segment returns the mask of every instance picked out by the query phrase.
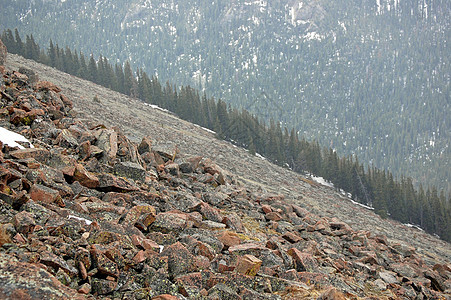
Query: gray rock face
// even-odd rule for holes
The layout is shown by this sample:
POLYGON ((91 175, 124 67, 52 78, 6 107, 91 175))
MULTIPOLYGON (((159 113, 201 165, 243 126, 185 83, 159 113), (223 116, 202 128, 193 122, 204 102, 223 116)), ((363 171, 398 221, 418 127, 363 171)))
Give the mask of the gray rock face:
POLYGON ((136 163, 132 162, 120 162, 114 165, 114 170, 117 175, 140 181, 144 181, 144 180, 146 176, 146 170, 140 165, 136 163))

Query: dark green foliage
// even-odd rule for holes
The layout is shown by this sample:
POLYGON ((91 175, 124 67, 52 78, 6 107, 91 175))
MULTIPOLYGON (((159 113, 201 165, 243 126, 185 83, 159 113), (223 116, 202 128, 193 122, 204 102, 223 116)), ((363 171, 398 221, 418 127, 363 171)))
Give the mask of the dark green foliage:
MULTIPOLYGON (((355 156, 339 157, 336 151, 330 148, 321 149, 318 141, 309 142, 304 138, 300 139, 294 128, 289 129, 271 119, 269 126, 244 109, 229 108, 224 101, 206 97, 205 93, 200 97, 198 91, 188 86, 179 88, 167 82, 163 88, 155 75, 150 79, 144 70, 140 69, 134 74, 128 61, 123 66, 116 64, 114 69, 105 57, 100 56, 97 63, 92 54, 86 67, 85 56, 67 48, 64 51, 51 42, 46 52, 42 51, 37 59, 65 71, 96 82, 117 91, 138 97, 144 102, 157 105, 173 112, 184 119, 215 131, 218 138, 225 139, 248 149, 251 155, 259 153, 275 163, 297 172, 306 172, 318 175, 334 183, 335 187, 352 194, 354 200, 373 207, 383 218, 389 217, 404 223, 417 224, 429 232, 438 234, 444 240, 451 241, 451 202, 444 191, 438 192, 435 187, 428 187, 425 192, 422 185, 416 190, 411 178, 405 177, 396 180, 392 173, 372 166, 365 171, 364 167, 355 156)), ((18 38, 13 38, 10 29, 2 33, 2 40, 13 49, 21 49, 17 45, 18 38)), ((27 38, 29 46, 35 49, 27 53, 36 56, 38 47, 31 36, 27 38)), ((97 95, 92 101, 98 101, 97 95)))

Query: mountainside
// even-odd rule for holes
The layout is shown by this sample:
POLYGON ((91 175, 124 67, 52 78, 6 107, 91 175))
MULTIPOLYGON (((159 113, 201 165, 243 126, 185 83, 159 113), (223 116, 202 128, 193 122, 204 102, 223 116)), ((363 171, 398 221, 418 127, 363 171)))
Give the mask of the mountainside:
POLYGON ((75 298, 87 293, 99 297, 143 299, 166 293, 177 297, 217 299, 317 299, 356 299, 367 296, 398 299, 451 297, 451 246, 417 229, 382 219, 366 208, 357 205, 333 189, 274 165, 226 142, 215 139, 213 134, 156 108, 120 94, 17 56, 9 55, 1 86, 1 126, 25 135, 36 148, 19 150, 3 145, 1 155, 1 224, 0 276, 7 283, 0 288, 2 298, 14 300, 17 296, 75 298))
POLYGON ((322 145, 336 148, 340 154, 355 154, 365 163, 388 169, 395 175, 408 175, 423 183, 432 184, 449 191, 450 187, 450 113, 450 64, 449 59, 450 1, 433 0, 311 1, 286 0, 282 1, 179 1, 175 0, 153 1, 146 0, 124 1, 8 1, 2 5, 0 28, 19 28, 21 32, 31 34, 43 46, 50 40, 82 51, 105 55, 111 61, 130 61, 134 67, 142 67, 150 74, 157 74, 159 78, 205 90, 208 94, 249 110, 268 120, 272 118, 298 130, 309 139, 316 138, 322 145))

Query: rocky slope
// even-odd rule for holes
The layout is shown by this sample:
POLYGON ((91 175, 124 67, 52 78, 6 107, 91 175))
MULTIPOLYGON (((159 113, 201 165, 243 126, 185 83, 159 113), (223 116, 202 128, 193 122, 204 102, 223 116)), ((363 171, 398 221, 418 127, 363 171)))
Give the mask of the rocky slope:
POLYGON ((244 150, 218 140, 210 133, 167 113, 87 82, 16 56, 8 56, 6 69, 2 67, 0 126, 24 134, 36 148, 17 149, 1 144, 0 163, 0 240, 1 298, 66 298, 176 299, 193 298, 222 299, 352 299, 365 298, 410 299, 451 298, 451 246, 416 229, 381 219, 370 211, 354 204, 336 191, 250 155, 244 150))

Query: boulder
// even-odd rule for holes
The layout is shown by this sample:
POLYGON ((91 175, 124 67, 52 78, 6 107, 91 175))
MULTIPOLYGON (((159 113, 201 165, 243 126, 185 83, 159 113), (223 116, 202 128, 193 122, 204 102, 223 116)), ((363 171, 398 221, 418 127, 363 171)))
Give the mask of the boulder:
POLYGON ((168 262, 169 274, 174 277, 184 274, 190 273, 196 271, 194 256, 190 252, 184 245, 179 242, 173 244, 165 247, 164 248, 160 255, 168 257, 168 262))
POLYGON ((258 272, 262 264, 261 260, 252 255, 244 255, 238 259, 237 264, 235 268, 235 272, 250 276, 255 276, 258 272))
POLYGON ((147 136, 145 138, 144 136, 141 142, 138 147, 138 150, 139 154, 143 154, 147 152, 149 152, 149 154, 152 150, 152 144, 151 137, 147 136))
POLYGON ((235 233, 230 231, 224 231, 217 235, 219 241, 221 241, 224 245, 224 250, 226 250, 230 247, 238 245, 241 243, 241 239, 239 238, 238 234, 235 233))
POLYGON ((39 91, 52 91, 56 93, 60 93, 61 91, 61 89, 59 87, 52 83, 48 81, 41 81, 37 83, 36 88, 39 91))
POLYGON ((99 186, 99 179, 92 173, 88 171, 80 164, 76 164, 75 169, 73 176, 73 179, 77 181, 82 185, 88 188, 95 188, 99 186))
POLYGON ((115 164, 114 167, 114 171, 116 175, 128 178, 136 181, 140 181, 144 182, 145 180, 146 175, 146 171, 140 164, 133 162, 128 162, 120 162, 115 164))
POLYGON ((140 189, 132 182, 126 179, 121 177, 117 177, 111 174, 105 173, 97 175, 97 177, 99 181, 98 189, 104 192, 123 192, 136 191, 140 189))
POLYGON ((101 248, 94 245, 91 248, 90 252, 94 265, 98 270, 98 272, 107 276, 119 277, 119 269, 116 263, 111 260, 103 253, 98 249, 101 248))
POLYGON ((73 299, 77 300, 86 299, 85 297, 77 293, 76 291, 65 286, 46 270, 37 265, 19 261, 11 256, 0 251, 0 282, 3 282, 0 286, 0 297, 5 300, 12 299, 73 299))
POLYGON ((307 271, 308 272, 314 272, 316 271, 318 267, 318 263, 317 261, 310 253, 302 252, 295 248, 288 249, 288 253, 293 259, 296 270, 299 272, 307 271))
POLYGON ((55 203, 59 205, 63 205, 64 204, 62 201, 61 197, 57 191, 53 189, 47 187, 40 184, 34 184, 31 188, 29 194, 30 192, 30 198, 35 201, 51 204, 51 203, 55 203))
POLYGON ((102 158, 102 162, 113 164, 118 150, 118 135, 114 130, 110 129, 101 129, 96 132, 97 143, 96 141, 96 146, 103 150, 104 155, 102 158))
POLYGON ((191 226, 189 222, 189 217, 187 214, 177 211, 173 211, 171 212, 159 213, 156 217, 155 221, 152 223, 151 228, 156 231, 159 231, 163 233, 176 232, 180 232, 187 228, 191 226))

